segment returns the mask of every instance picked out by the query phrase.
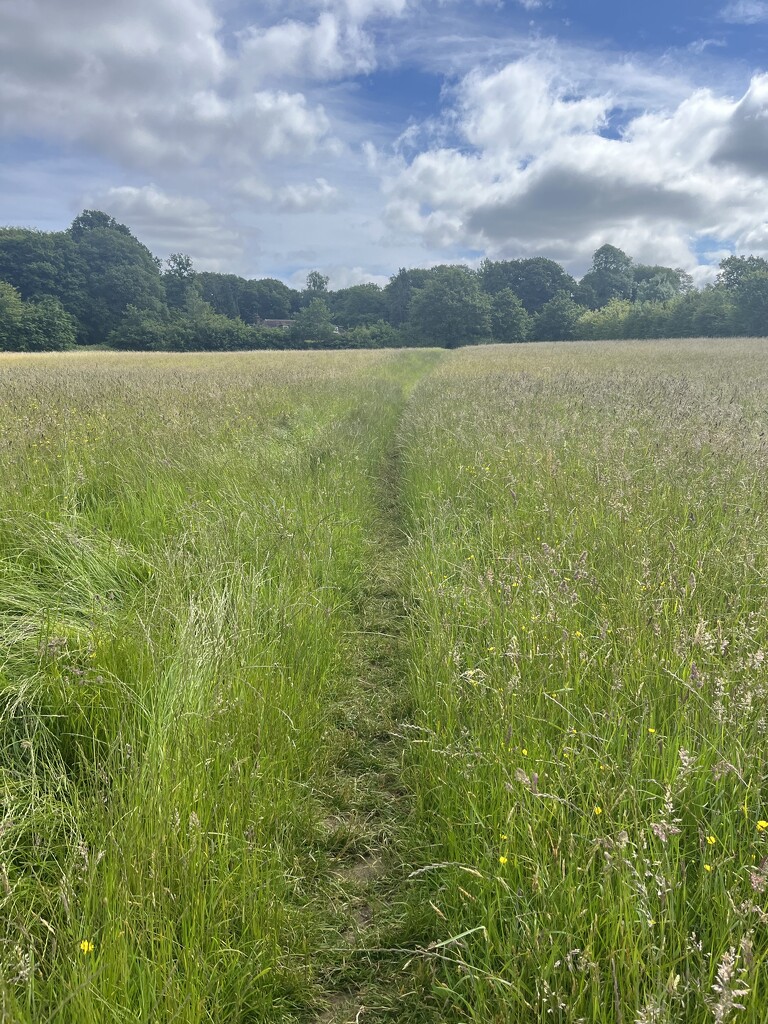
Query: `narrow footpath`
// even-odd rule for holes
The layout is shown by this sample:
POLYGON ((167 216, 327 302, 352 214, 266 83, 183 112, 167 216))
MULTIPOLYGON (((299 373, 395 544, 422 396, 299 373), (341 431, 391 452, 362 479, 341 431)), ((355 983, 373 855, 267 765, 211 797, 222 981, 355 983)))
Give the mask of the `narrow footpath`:
POLYGON ((402 466, 400 456, 400 422, 408 401, 417 400, 418 386, 445 354, 430 351, 411 355, 412 364, 390 423, 381 425, 385 435, 376 478, 376 530, 361 608, 359 677, 350 687, 345 726, 354 737, 343 762, 339 764, 323 825, 330 869, 321 899, 325 901, 332 924, 327 947, 315 953, 322 963, 325 988, 322 1009, 311 1019, 316 1024, 381 1024, 388 1022, 429 1024, 422 992, 414 984, 414 972, 404 972, 412 944, 403 897, 408 872, 398 855, 399 837, 408 824, 409 800, 401 779, 403 759, 403 728, 412 716, 407 684, 407 652, 405 645, 406 590, 402 576, 402 550, 407 541, 403 525, 402 466))

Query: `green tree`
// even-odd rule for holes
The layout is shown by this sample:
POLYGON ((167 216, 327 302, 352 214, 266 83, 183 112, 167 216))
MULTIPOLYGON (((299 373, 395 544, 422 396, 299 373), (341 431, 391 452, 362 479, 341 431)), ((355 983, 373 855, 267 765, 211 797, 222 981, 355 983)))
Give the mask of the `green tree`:
POLYGON ((104 212, 96 210, 83 210, 74 220, 69 230, 70 234, 76 241, 80 241, 88 232, 95 230, 110 230, 132 237, 130 230, 126 225, 120 223, 104 212))
POLYGON ((305 294, 309 302, 314 298, 323 297, 328 294, 328 289, 329 277, 325 276, 320 271, 314 270, 309 272, 306 279, 305 294))
POLYGON ((329 295, 328 302, 334 322, 343 327, 353 327, 373 324, 385 317, 387 309, 386 299, 383 291, 379 285, 371 283, 365 283, 338 290, 329 295))
POLYGON ((159 310, 142 308, 128 304, 119 323, 111 332, 107 340, 109 345, 119 349, 142 351, 163 350, 169 348, 169 338, 170 316, 167 310, 159 310))
POLYGON ((302 305, 302 294, 276 279, 266 278, 258 280, 247 281, 240 290, 239 301, 241 316, 247 323, 254 323, 261 319, 289 319, 302 305))
POLYGON ((489 339, 491 323, 489 298, 481 289, 478 275, 465 267, 456 265, 434 268, 430 273, 426 284, 415 292, 410 301, 408 327, 409 332, 422 342, 452 348, 489 339))
POLYGON ((320 342, 332 340, 334 333, 329 309, 325 299, 317 297, 311 299, 308 305, 298 312, 291 330, 291 336, 297 341, 316 341, 320 342))
POLYGON ((105 215, 95 216, 98 211, 87 211, 74 221, 69 233, 74 243, 73 258, 77 263, 83 282, 83 308, 80 313, 78 340, 82 343, 92 344, 104 340, 118 326, 127 306, 158 311, 165 307, 165 292, 159 264, 146 247, 136 240, 124 225, 118 225, 105 215))
POLYGON ((634 288, 633 297, 635 301, 642 301, 663 302, 690 291, 693 287, 692 277, 680 268, 674 269, 668 267, 656 265, 652 266, 640 264, 633 267, 634 288))
POLYGON ((233 274, 224 274, 209 272, 202 272, 197 274, 197 280, 203 300, 210 305, 215 312, 234 319, 241 318, 239 298, 241 291, 249 282, 233 274))
POLYGON ((511 289, 520 299, 526 311, 532 314, 538 312, 543 306, 560 292, 572 293, 576 287, 574 279, 555 261, 542 257, 506 261, 494 261, 487 259, 481 263, 480 274, 483 290, 492 296, 505 289, 511 289))
POLYGON ((43 351, 60 350, 72 347, 75 341, 75 320, 54 296, 44 296, 37 300, 24 302, 18 290, 6 282, 0 280, 0 351, 43 351))
POLYGON ((385 318, 394 326, 401 326, 406 323, 409 313, 410 302, 417 290, 424 287, 429 279, 430 274, 428 270, 420 268, 408 269, 400 268, 397 273, 391 277, 389 282, 384 289, 384 293, 387 312, 385 318))
POLYGON ((634 291, 634 271, 632 259, 621 250, 606 243, 594 253, 591 270, 582 278, 576 296, 577 300, 593 308, 600 308, 613 299, 631 299, 634 291))
POLYGON ((692 334, 707 337, 722 337, 733 335, 738 329, 738 318, 733 294, 723 287, 710 285, 695 296, 695 303, 691 319, 692 334))
POLYGON ((25 338, 27 351, 48 351, 69 349, 75 345, 77 333, 77 325, 74 317, 65 310, 61 302, 53 296, 44 296, 26 304, 25 317, 25 338))
POLYGON ((0 351, 24 351, 24 303, 18 290, 6 281, 0 281, 0 351))
POLYGON ((168 257, 162 277, 165 288, 166 301, 170 309, 185 310, 192 312, 199 308, 202 298, 200 285, 190 257, 180 253, 174 253, 168 257))
POLYGON ((768 273, 768 261, 760 257, 752 256, 739 256, 733 255, 723 259, 720 264, 720 268, 716 283, 730 291, 736 291, 745 279, 754 274, 761 274, 768 273))
POLYGON ((748 273, 740 279, 737 287, 734 291, 735 299, 735 327, 739 332, 752 336, 768 336, 768 268, 767 270, 748 273))
POLYGON ((579 320, 577 333, 579 337, 592 340, 603 340, 620 339, 625 337, 626 320, 632 309, 632 304, 627 300, 613 299, 600 309, 594 310, 590 309, 581 313, 579 320))
POLYGON ((555 341, 576 339, 579 333, 580 320, 585 310, 575 302, 567 292, 561 292, 545 304, 537 316, 534 323, 534 337, 538 340, 550 340, 555 341))
POLYGON ((532 326, 532 319, 525 309, 520 299, 511 288, 504 288, 491 296, 490 305, 491 332, 495 340, 501 342, 516 342, 528 340, 532 326))
POLYGON ((375 323, 354 327, 346 331, 343 338, 345 346, 355 348, 389 348, 400 347, 403 343, 400 331, 384 320, 380 320, 375 323))

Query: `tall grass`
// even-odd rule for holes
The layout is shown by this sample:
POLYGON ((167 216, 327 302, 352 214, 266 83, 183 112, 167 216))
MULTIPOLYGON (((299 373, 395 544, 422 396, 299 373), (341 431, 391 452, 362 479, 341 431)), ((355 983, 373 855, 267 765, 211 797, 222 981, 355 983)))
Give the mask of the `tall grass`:
POLYGON ((424 382, 401 427, 408 473, 411 678, 418 706, 408 752, 408 777, 417 802, 410 850, 413 915, 429 927, 434 943, 424 955, 449 1019, 468 1021, 615 1022, 765 1020, 767 1000, 768 892, 768 542, 766 512, 768 358, 763 343, 692 344, 534 346, 463 351, 424 382))
POLYGON ((768 539, 766 517, 768 360, 762 342, 499 346, 444 352, 6 357, 0 362, 0 1019, 13 1024, 131 1022, 407 1021, 641 1024, 763 1021, 768 1000, 768 539))
POLYGON ((341 712, 361 658, 360 609, 375 561, 377 467, 399 411, 403 389, 430 356, 340 356, 124 357, 102 355, 0 362, 0 454, 4 484, 0 512, 0 1016, 7 1021, 290 1021, 317 997, 315 950, 323 944, 328 924, 311 891, 324 868, 320 829, 322 797, 348 742, 341 712))

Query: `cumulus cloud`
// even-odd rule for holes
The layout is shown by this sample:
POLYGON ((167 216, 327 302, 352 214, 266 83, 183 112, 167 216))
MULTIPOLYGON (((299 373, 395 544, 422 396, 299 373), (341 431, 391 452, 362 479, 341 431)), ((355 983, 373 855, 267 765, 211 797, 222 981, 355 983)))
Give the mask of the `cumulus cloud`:
POLYGON ((313 182, 284 185, 274 189, 262 179, 250 177, 241 180, 237 186, 237 190, 244 198, 268 205, 272 208, 284 213, 301 213, 337 210, 343 202, 338 189, 322 177, 316 178, 313 182))
POLYGON ((330 80, 349 74, 365 73, 374 69, 376 62, 373 40, 355 22, 344 24, 332 11, 322 13, 313 25, 297 20, 287 20, 267 28, 251 27, 242 34, 240 43, 241 79, 258 82, 307 77, 316 80, 330 80))
POLYGON ((382 175, 388 198, 387 216, 394 229, 419 236, 428 247, 483 250, 500 257, 547 252, 580 272, 592 250, 607 240, 626 247, 639 258, 695 266, 695 243, 698 236, 727 237, 740 244, 767 236, 768 176, 768 76, 757 76, 741 101, 718 96, 709 90, 697 90, 672 109, 651 111, 627 116, 621 133, 603 131, 617 98, 563 81, 562 72, 539 61, 523 60, 490 74, 470 73, 459 88, 453 116, 459 136, 456 146, 429 150, 387 165, 382 175))
POLYGON ((731 112, 713 156, 716 162, 731 165, 759 178, 768 179, 768 73, 754 77, 746 94, 731 112))
POLYGON ((142 186, 125 186, 115 187, 83 197, 83 206, 90 208, 98 208, 130 226, 134 234, 158 255, 165 256, 178 251, 190 254, 198 270, 223 270, 241 259, 244 246, 240 233, 228 223, 227 216, 216 210, 206 201, 198 198, 167 194, 152 184, 142 186))
POLYGON ((40 133, 48 137, 87 143, 95 151, 144 169, 180 162, 222 162, 309 156, 329 138, 330 125, 323 107, 311 104, 302 92, 276 88, 256 88, 241 79, 241 64, 228 54, 219 38, 221 26, 206 0, 138 0, 128 6, 115 0, 85 0, 63 5, 54 0, 27 0, 11 5, 0 26, 0 125, 6 134, 40 133))

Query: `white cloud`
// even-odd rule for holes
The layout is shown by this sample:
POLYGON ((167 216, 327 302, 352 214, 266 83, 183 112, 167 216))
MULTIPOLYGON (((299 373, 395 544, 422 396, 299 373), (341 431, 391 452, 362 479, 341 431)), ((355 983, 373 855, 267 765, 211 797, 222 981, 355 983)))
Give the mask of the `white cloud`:
POLYGON ((301 213, 336 210, 341 206, 342 200, 339 190, 322 177, 318 177, 312 182, 289 184, 276 188, 271 187, 262 179, 255 177, 247 177, 237 183, 237 191, 246 199, 269 205, 283 213, 301 213))
POLYGON ((242 258, 244 243, 238 231, 228 223, 227 216, 214 209, 204 200, 186 196, 168 195, 151 183, 142 187, 130 186, 113 187, 102 192, 88 195, 83 198, 83 206, 90 208, 98 208, 130 226, 133 233, 157 255, 165 257, 172 252, 183 252, 191 256, 198 270, 224 270, 242 258))
POLYGON ((277 191, 276 196, 277 205, 281 211, 295 213, 322 210, 332 210, 339 206, 341 199, 338 189, 329 184, 324 178, 317 178, 315 182, 310 184, 292 185, 285 186, 277 191))
POLYGON ((459 106, 463 134, 472 145, 482 149, 505 152, 512 158, 523 158, 549 144, 572 134, 594 131, 603 125, 613 101, 606 95, 568 96, 568 83, 558 81, 554 76, 552 66, 534 58, 515 62, 490 75, 477 71, 470 73, 462 84, 459 106))
POLYGON ((768 20, 768 4, 762 0, 735 0, 723 8, 720 15, 723 20, 731 23, 749 25, 768 20))
POLYGON ((395 231, 420 238, 425 246, 449 251, 478 250, 499 256, 546 254, 562 260, 578 272, 584 270, 591 252, 606 240, 621 246, 640 259, 692 267, 699 261, 693 248, 698 237, 732 238, 737 246, 768 244, 768 76, 757 76, 741 101, 717 96, 709 90, 697 90, 671 110, 658 110, 629 117, 620 134, 603 132, 615 99, 574 83, 566 90, 561 68, 525 59, 492 74, 470 73, 458 90, 453 118, 459 137, 457 145, 427 150, 410 159, 383 165, 383 184, 388 196, 387 218, 395 231))
POLYGON ((324 12, 313 25, 296 20, 287 20, 267 28, 251 27, 242 34, 240 44, 240 80, 259 83, 285 79, 331 80, 349 74, 366 73, 374 69, 376 62, 373 41, 354 23, 344 25, 337 15, 331 12, 324 12))
MULTIPOLYGON (((749 89, 714 84, 714 61, 700 55, 722 41, 703 38, 655 59, 566 46, 525 27, 497 33, 494 26, 527 23, 520 9, 550 8, 546 0, 462 0, 260 0, 259 5, 224 0, 5 0, 0 29, 0 132, 10 141, 32 138, 42 144, 0 168, 0 186, 11 217, 53 227, 56 206, 69 216, 82 198, 124 221, 159 254, 188 251, 200 267, 290 277, 306 268, 324 267, 336 285, 384 279, 399 266, 476 258, 478 251, 499 256, 548 255, 582 271, 594 249, 609 240, 641 259, 693 267, 699 249, 714 253, 730 245, 768 252, 768 77, 756 75, 749 89), (444 76, 439 108, 417 117, 401 96, 383 101, 373 71, 402 68, 444 76), (710 89, 696 89, 688 70, 697 64, 710 89)), ((753 24, 768 17, 768 0, 738 0, 721 9, 723 19, 753 24)))
POLYGON ((256 88, 241 80, 241 66, 226 52, 220 40, 220 24, 206 0, 138 0, 128 6, 115 0, 81 0, 63 5, 55 0, 27 0, 14 4, 0 26, 0 124, 6 134, 40 134, 46 137, 90 145, 93 151, 146 170, 176 162, 215 163, 309 157, 328 140, 330 125, 323 107, 310 104, 303 92, 274 88, 256 88))

